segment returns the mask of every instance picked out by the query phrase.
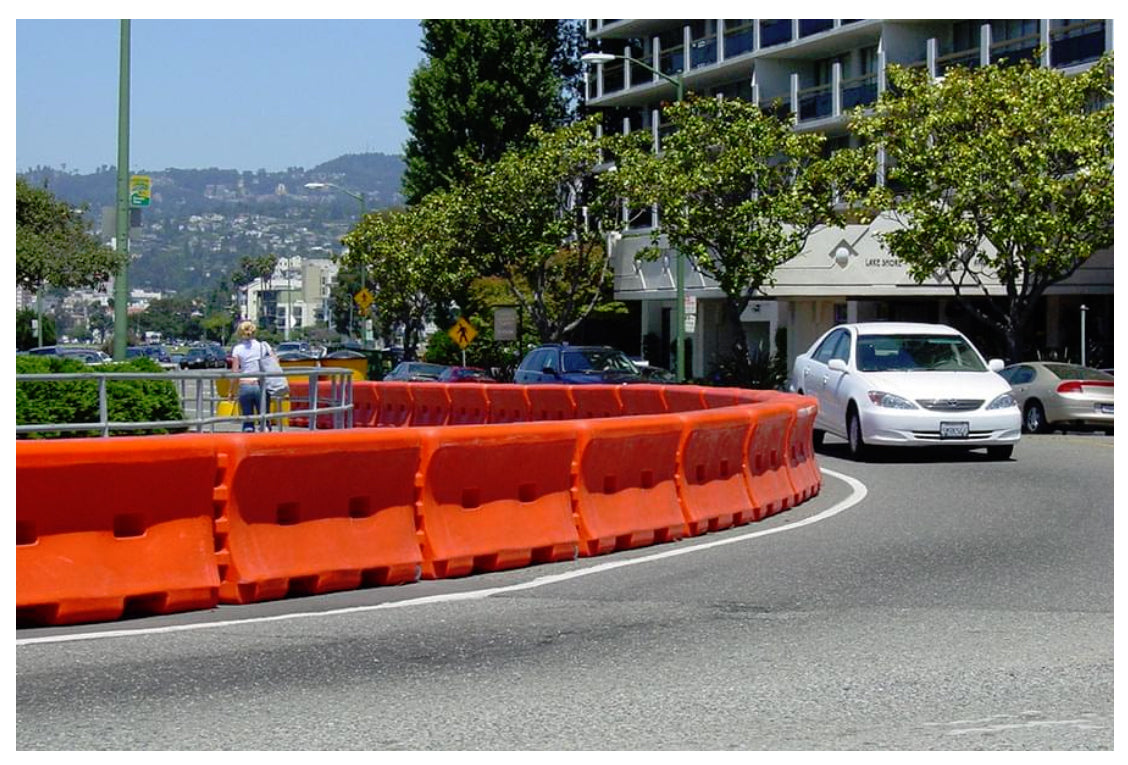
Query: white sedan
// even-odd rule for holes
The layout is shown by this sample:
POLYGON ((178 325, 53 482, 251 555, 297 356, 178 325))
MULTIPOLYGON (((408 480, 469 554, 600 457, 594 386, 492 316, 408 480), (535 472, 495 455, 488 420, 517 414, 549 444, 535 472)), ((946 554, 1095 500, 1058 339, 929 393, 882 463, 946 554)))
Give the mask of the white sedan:
POLYGON ((1004 365, 1001 359, 986 361, 963 334, 943 324, 875 322, 839 325, 824 333, 807 352, 796 357, 789 385, 791 391, 816 397, 819 405, 814 435, 817 446, 826 431, 847 440, 851 456, 861 459, 870 446, 951 446, 986 449, 991 458, 1008 459, 1021 435, 1021 413, 1008 383, 998 373, 1004 365))

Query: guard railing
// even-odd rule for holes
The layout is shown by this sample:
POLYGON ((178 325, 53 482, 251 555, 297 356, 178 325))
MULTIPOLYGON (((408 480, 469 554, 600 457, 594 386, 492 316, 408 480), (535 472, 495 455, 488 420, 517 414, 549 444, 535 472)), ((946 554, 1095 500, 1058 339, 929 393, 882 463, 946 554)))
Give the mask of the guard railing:
POLYGON ((16 424, 16 435, 47 432, 97 432, 104 437, 116 431, 187 429, 199 432, 241 428, 246 420, 251 419, 260 430, 266 430, 269 423, 283 427, 284 423, 295 416, 295 405, 300 405, 301 417, 308 418, 308 429, 312 430, 329 421, 317 415, 330 415, 333 429, 353 428, 353 370, 336 367, 286 367, 284 371, 293 388, 295 380, 304 378, 308 385, 304 394, 296 395, 292 392, 280 399, 290 403, 290 412, 280 405, 275 411, 267 411, 265 386, 260 385, 260 403, 257 414, 246 417, 239 413, 236 393, 239 379, 276 377, 276 374, 209 370, 172 370, 164 372, 82 372, 47 374, 17 374, 16 382, 87 380, 98 384, 98 421, 78 423, 36 423, 16 424), (107 382, 114 380, 147 380, 173 382, 177 385, 183 419, 146 422, 116 422, 109 419, 107 382), (237 409, 231 414, 219 414, 221 404, 231 401, 237 409), (328 382, 327 391, 318 382, 328 382))

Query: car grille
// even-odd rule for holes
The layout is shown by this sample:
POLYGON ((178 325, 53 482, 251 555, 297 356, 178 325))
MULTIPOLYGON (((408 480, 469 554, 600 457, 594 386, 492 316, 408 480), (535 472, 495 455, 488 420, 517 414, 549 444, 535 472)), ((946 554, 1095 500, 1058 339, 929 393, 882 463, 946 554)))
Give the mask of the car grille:
POLYGON ((979 409, 983 404, 984 400, 962 399, 920 399, 915 402, 922 407, 931 411, 950 412, 958 412, 973 411, 979 409))
MULTIPOLYGON (((914 438, 921 441, 934 442, 938 444, 943 444, 952 441, 953 439, 944 439, 939 436, 938 432, 934 431, 911 431, 914 438)), ((996 435, 995 431, 970 431, 966 439, 954 439, 959 441, 974 441, 990 439, 996 435)))

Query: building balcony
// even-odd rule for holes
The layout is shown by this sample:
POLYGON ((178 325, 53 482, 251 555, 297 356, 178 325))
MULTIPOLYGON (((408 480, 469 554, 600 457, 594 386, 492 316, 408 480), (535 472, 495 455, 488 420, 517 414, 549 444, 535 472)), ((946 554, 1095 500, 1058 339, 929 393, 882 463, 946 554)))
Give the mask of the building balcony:
POLYGON ((1106 52, 1106 24, 1104 20, 1092 20, 1058 27, 1052 29, 1050 35, 1050 52, 1051 66, 1059 69, 1093 62, 1106 52))

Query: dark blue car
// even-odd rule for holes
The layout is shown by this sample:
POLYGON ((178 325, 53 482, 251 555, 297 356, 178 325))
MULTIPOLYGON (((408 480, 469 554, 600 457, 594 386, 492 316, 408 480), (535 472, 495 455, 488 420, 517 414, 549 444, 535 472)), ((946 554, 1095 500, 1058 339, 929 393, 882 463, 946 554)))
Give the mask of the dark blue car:
POLYGON ((541 383, 588 384, 609 384, 642 382, 643 378, 639 369, 623 352, 607 346, 572 346, 565 344, 552 344, 541 346, 529 352, 519 365, 514 375, 514 383, 536 384, 541 383))

